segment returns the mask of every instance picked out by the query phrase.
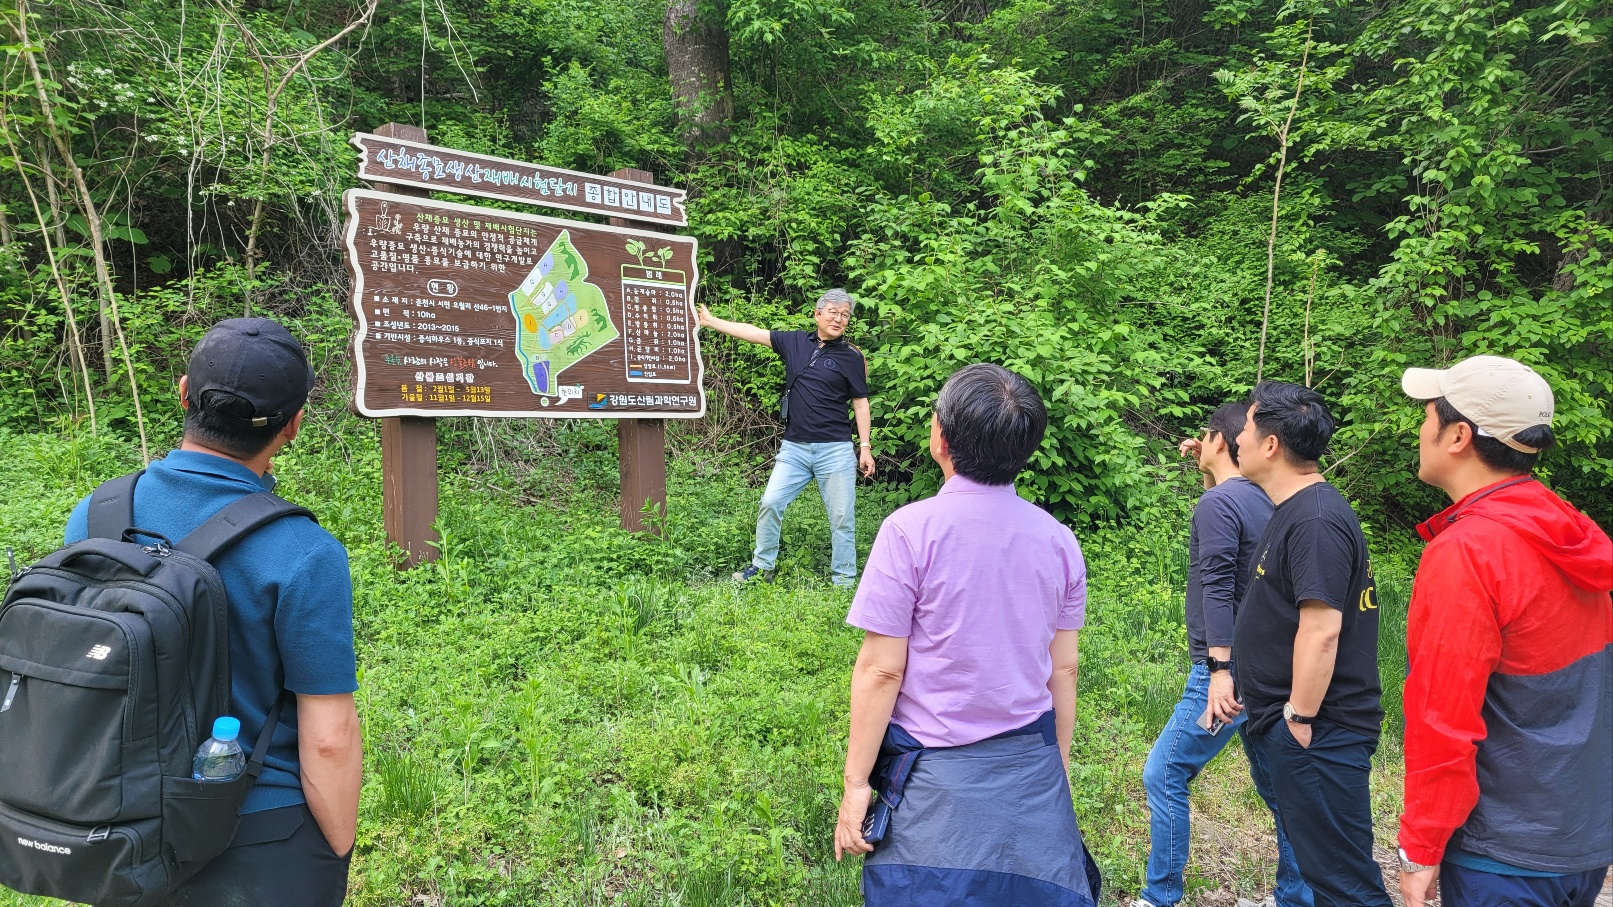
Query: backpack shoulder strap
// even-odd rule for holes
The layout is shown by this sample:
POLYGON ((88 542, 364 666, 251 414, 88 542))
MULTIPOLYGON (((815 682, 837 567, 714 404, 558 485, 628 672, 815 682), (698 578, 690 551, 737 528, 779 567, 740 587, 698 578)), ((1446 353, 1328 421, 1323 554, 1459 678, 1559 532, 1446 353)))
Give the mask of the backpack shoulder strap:
POLYGON ((254 784, 260 775, 284 706, 288 700, 294 701, 294 695, 288 690, 282 689, 266 718, 251 752, 245 772, 254 784))
POLYGON ((122 539, 124 530, 134 526, 134 492, 137 481, 145 474, 143 469, 136 472, 105 481, 98 486, 91 495, 87 515, 87 535, 92 538, 122 539))
POLYGON ((265 491, 248 495, 231 503, 175 544, 175 549, 210 561, 258 528, 282 518, 292 516, 305 516, 318 522, 312 512, 265 491))

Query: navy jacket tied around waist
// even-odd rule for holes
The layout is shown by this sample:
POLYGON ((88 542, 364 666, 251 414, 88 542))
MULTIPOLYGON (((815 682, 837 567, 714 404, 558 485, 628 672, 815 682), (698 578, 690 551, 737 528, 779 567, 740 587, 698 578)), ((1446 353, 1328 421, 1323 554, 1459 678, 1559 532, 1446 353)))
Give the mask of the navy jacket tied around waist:
POLYGON ((1098 870, 1081 840, 1057 743, 1055 716, 1051 710, 1024 726, 965 746, 927 748, 896 724, 889 725, 870 780, 879 797, 870 809, 888 811, 888 834, 864 860, 863 891, 866 907, 935 907, 938 903, 966 907, 1009 907, 1031 903, 1053 907, 1094 907, 1102 887, 1098 870))

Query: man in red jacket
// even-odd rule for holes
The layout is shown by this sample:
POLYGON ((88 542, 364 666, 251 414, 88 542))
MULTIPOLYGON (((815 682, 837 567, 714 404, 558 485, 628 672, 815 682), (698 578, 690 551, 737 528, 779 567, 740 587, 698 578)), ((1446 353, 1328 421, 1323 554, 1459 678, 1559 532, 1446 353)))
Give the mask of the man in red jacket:
POLYGON ((1539 453, 1552 445, 1553 396, 1549 385, 1530 368, 1506 358, 1476 355, 1445 370, 1409 369, 1401 382, 1408 396, 1429 402, 1419 436, 1419 479, 1445 491, 1455 503, 1417 528, 1427 542, 1414 584, 1407 629, 1409 671, 1404 691, 1406 776, 1400 830, 1401 888, 1406 907, 1424 907, 1438 879, 1444 907, 1591 907, 1613 862, 1613 543, 1602 529, 1531 476, 1539 453))

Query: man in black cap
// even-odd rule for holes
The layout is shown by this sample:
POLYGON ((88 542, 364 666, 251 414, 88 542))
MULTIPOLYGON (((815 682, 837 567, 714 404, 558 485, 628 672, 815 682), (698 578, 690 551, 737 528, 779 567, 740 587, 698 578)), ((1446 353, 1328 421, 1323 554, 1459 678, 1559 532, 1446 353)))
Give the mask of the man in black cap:
MULTIPOLYGON (((352 623, 352 587, 345 548, 313 520, 295 515, 263 526, 215 559, 229 599, 232 676, 231 715, 241 721, 240 740, 255 741, 274 703, 289 692, 262 771, 241 809, 242 819, 229 849, 166 899, 164 905, 339 905, 345 897, 348 864, 354 843, 361 768, 361 737, 354 697, 357 688, 352 623)), ((274 487, 270 459, 298 434, 314 377, 304 350, 285 328, 267 318, 228 319, 213 327, 195 348, 179 387, 186 425, 180 448, 148 466, 134 493, 135 526, 179 540, 236 499, 274 487)), ((87 536, 87 499, 75 509, 66 529, 68 543, 87 536)))

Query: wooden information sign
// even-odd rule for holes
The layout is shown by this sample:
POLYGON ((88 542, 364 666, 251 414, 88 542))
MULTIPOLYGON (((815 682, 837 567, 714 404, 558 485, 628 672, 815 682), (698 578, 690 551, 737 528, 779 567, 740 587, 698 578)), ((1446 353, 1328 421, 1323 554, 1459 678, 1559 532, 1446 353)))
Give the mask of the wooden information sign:
POLYGON ((601 176, 466 152, 390 136, 360 133, 350 140, 360 153, 359 177, 365 180, 424 187, 429 189, 626 218, 641 222, 686 226, 685 191, 609 176, 601 176))
POLYGON ((356 408, 365 416, 461 416, 632 418, 695 418, 704 414, 703 370, 693 301, 698 279, 696 241, 690 237, 482 208, 355 188, 345 193, 347 262, 353 276, 351 306, 355 316, 356 408))

